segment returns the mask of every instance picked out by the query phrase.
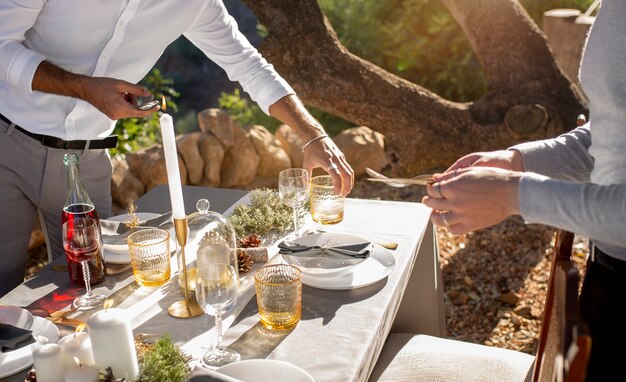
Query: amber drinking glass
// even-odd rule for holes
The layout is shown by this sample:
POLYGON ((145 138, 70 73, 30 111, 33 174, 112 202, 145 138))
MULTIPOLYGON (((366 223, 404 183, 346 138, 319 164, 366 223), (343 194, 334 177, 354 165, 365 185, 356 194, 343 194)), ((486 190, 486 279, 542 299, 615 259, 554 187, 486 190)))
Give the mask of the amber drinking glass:
POLYGON ((159 286, 167 282, 170 278, 171 273, 170 262, 170 236, 168 231, 155 228, 137 230, 128 236, 128 243, 133 273, 140 286, 153 287, 159 286))
POLYGON ((335 193, 331 177, 327 175, 313 177, 311 180, 310 189, 311 216, 314 221, 323 224, 334 224, 342 221, 344 214, 344 204, 345 198, 340 194, 335 193))
POLYGON ((263 267, 256 271, 254 275, 258 308, 261 322, 264 327, 271 330, 287 330, 295 327, 301 318, 302 274, 300 270, 293 266, 285 264, 276 264, 263 267))

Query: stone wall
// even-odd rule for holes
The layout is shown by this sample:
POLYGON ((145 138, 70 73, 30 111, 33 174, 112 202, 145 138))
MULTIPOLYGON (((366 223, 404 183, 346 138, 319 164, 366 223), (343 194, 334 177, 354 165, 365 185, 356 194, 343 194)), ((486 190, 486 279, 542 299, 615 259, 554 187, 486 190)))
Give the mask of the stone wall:
MULTIPOLYGON (((251 189, 262 187, 277 188, 278 172, 291 167, 301 167, 303 158, 301 148, 304 143, 298 134, 286 125, 280 126, 274 135, 264 127, 258 125, 242 128, 223 110, 211 108, 204 110, 197 115, 200 131, 178 136, 176 140, 182 183, 188 185, 228 188, 251 189)), ((113 201, 118 209, 123 208, 157 185, 167 183, 167 178, 162 145, 156 144, 126 155, 126 160, 113 160, 114 170, 111 187, 113 201)), ((362 176, 366 166, 378 171, 389 164, 385 152, 385 144, 383 135, 363 126, 346 130, 334 138, 335 142, 343 152, 355 171, 356 176, 362 176)))

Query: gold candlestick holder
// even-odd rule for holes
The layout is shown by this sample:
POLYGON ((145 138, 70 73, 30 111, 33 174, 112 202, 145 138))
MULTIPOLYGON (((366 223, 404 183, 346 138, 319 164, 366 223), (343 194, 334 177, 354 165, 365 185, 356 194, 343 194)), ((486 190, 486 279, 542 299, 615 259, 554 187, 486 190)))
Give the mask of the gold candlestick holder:
POLYGON ((187 243, 188 235, 188 223, 186 218, 181 219, 174 219, 174 224, 177 241, 181 249, 182 274, 184 287, 184 300, 177 301, 168 307, 168 312, 171 316, 179 318, 191 318, 199 316, 204 313, 194 297, 190 295, 187 268, 185 254, 185 247, 187 243))

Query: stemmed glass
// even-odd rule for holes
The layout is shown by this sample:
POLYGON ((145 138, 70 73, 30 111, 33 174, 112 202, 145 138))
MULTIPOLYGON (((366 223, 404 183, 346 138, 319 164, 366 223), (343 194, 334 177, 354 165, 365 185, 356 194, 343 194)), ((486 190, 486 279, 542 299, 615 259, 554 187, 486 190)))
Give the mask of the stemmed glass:
POLYGON ((236 351, 232 349, 222 347, 221 343, 223 334, 222 321, 223 314, 233 307, 237 299, 238 277, 234 268, 230 264, 220 263, 210 263, 202 265, 199 263, 196 280, 196 298, 199 304, 207 315, 215 316, 215 326, 217 334, 217 342, 215 348, 208 350, 202 357, 201 362, 208 367, 217 367, 240 360, 240 354, 236 351))
POLYGON ((87 217, 70 219, 63 224, 62 231, 64 247, 67 256, 74 261, 81 263, 84 281, 86 289, 86 294, 78 297, 74 300, 74 306, 82 310, 92 309, 100 306, 104 303, 106 296, 102 294, 93 294, 90 283, 90 274, 88 261, 94 258, 101 250, 101 238, 100 229, 98 223, 95 219, 87 217))
POLYGON ((279 195, 281 202, 293 208, 294 236, 297 236, 300 230, 299 227, 299 222, 300 210, 304 205, 308 197, 309 175, 305 169, 297 168, 283 169, 279 174, 279 195))

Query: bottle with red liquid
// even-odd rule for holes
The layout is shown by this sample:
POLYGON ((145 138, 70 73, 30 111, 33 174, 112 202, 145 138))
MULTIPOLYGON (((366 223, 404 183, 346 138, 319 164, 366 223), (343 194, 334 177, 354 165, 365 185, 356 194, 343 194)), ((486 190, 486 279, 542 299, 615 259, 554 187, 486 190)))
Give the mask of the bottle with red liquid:
MULTIPOLYGON (((62 215, 62 225, 66 223, 71 224, 74 219, 85 217, 89 217, 95 219, 99 227, 100 223, 95 206, 91 201, 82 183, 79 172, 79 157, 75 154, 64 154, 64 162, 67 172, 67 196, 62 215)), ((95 285, 102 282, 106 273, 105 264, 102 253, 101 244, 100 249, 96 255, 88 261, 91 285, 95 285)), ((70 281, 77 285, 84 286, 84 281, 81 263, 73 256, 66 254, 66 258, 68 266, 70 281)))

